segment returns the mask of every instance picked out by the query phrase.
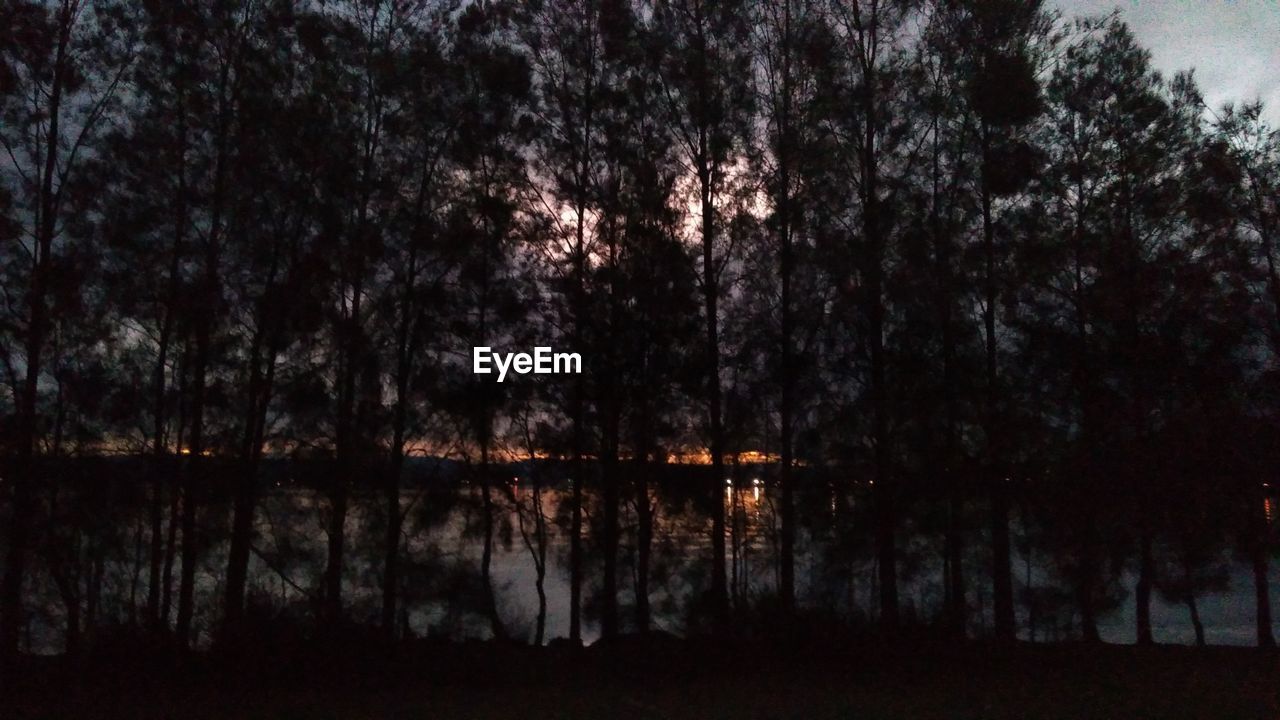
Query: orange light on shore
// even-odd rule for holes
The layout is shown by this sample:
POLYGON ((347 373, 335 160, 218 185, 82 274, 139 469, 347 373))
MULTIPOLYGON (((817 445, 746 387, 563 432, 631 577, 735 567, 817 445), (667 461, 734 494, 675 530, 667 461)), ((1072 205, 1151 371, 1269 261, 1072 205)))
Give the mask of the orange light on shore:
MULTIPOLYGON (((734 454, 730 453, 725 455, 723 459, 725 465, 746 464, 772 464, 780 461, 780 457, 775 453, 767 453, 751 450, 734 454)), ((711 453, 705 449, 700 450, 671 452, 667 454, 666 459, 669 464, 711 465, 711 453)))

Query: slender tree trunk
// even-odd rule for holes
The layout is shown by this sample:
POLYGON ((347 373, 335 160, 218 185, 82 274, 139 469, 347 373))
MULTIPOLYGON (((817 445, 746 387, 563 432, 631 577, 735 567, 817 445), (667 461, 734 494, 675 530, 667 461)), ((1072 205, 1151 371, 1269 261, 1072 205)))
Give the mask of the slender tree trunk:
POLYGON ((637 631, 646 634, 650 628, 651 616, 649 594, 649 582, 653 525, 653 510, 649 496, 648 474, 651 468, 647 450, 641 457, 635 484, 635 498, 637 510, 637 561, 635 587, 635 611, 637 631))
POLYGON ((105 572, 104 548, 98 543, 91 543, 89 549, 89 556, 90 574, 88 586, 86 590, 85 623, 85 632, 91 643, 96 628, 100 611, 103 580, 105 572))
POLYGON ((179 646, 184 649, 189 647, 194 611, 194 578, 199 546, 196 531, 198 494, 204 484, 205 424, 205 408, 209 366, 212 360, 212 339, 214 316, 221 299, 220 282, 220 245, 227 205, 227 190, 231 158, 231 112, 234 105, 231 62, 225 60, 220 67, 217 89, 217 123, 215 139, 217 145, 210 210, 210 220, 194 323, 195 351, 190 419, 190 456, 185 470, 182 509, 182 565, 180 577, 177 628, 179 646))
POLYGON ((153 458, 151 472, 151 495, 149 500, 148 515, 150 533, 149 538, 148 579, 146 614, 147 623, 153 630, 159 625, 160 611, 161 576, 164 550, 163 523, 164 497, 164 475, 167 467, 157 452, 153 458))
MULTIPOLYGON (((247 390, 241 452, 241 468, 235 487, 232 533, 228 557, 224 604, 225 610, 225 630, 232 635, 236 634, 243 619, 257 494, 257 477, 265 442, 266 416, 273 388, 281 320, 276 314, 279 310, 268 306, 263 299, 258 299, 257 326, 251 344, 250 359, 250 377, 247 390)), ((277 287, 281 248, 278 243, 274 248, 262 298, 270 297, 277 287)))
MULTIPOLYGON (((197 360, 196 375, 196 399, 193 403, 193 412, 191 438, 191 453, 182 471, 182 497, 180 522, 182 538, 176 633, 179 646, 185 649, 189 646, 194 614, 194 578, 199 549, 196 527, 198 499, 199 490, 202 486, 203 465, 201 455, 203 451, 202 424, 202 396, 204 392, 200 378, 203 374, 201 363, 197 360)), ((197 355, 202 354, 200 347, 203 343, 197 342, 197 355)))
POLYGON ((256 438, 258 395, 262 381, 259 370, 260 354, 256 339, 250 356, 251 370, 248 393, 249 408, 246 414, 242 452, 237 475, 233 503, 232 531, 228 556, 224 597, 224 629, 227 635, 235 635, 243 619, 254 510, 254 496, 261 446, 254 447, 256 438))
POLYGON ((1195 634, 1195 643, 1197 647, 1205 647, 1206 643, 1205 634, 1205 630, 1198 609, 1198 605, 1194 593, 1188 593, 1186 600, 1190 618, 1195 634))
MULTIPOLYGON (((179 645, 183 650, 189 646, 194 615, 194 581, 200 541, 195 532, 199 494, 204 482, 204 413, 206 397, 207 371, 211 353, 211 331, 213 307, 217 296, 217 229, 211 231, 203 281, 202 296, 203 305, 197 312, 195 327, 195 351, 191 408, 189 454, 183 473, 181 572, 180 576, 176 633, 179 645)), ((213 228, 218 226, 219 218, 216 199, 213 228)))
POLYGON ((963 563, 964 551, 964 476, 958 464, 957 437, 958 424, 955 335, 953 324, 953 294, 950 223, 943 223, 941 213, 943 199, 939 123, 935 117, 932 128, 932 197, 930 216, 938 290, 937 305, 942 347, 942 387, 945 421, 941 472, 947 492, 947 522, 944 540, 944 564, 946 568, 946 593, 947 620, 951 632, 960 637, 966 634, 968 615, 963 563))
POLYGON ((167 423, 166 380, 168 357, 176 320, 181 282, 181 268, 187 223, 187 194, 186 173, 187 127, 184 97, 179 89, 178 109, 179 143, 178 185, 175 199, 175 227, 167 281, 167 297, 159 334, 157 359, 153 374, 153 420, 152 443, 153 465, 153 488, 150 510, 151 537, 148 594, 148 619, 153 629, 160 625, 161 574, 164 550, 162 534, 163 499, 165 485, 175 468, 166 461, 168 450, 166 438, 167 423))
MULTIPOLYGON (((400 480, 404 467, 403 436, 403 418, 396 421, 397 427, 393 443, 391 462, 387 475, 384 498, 388 523, 384 544, 384 571, 382 581, 381 627, 387 640, 394 640, 399 580, 399 555, 403 520, 400 499, 400 480)), ((397 414, 401 414, 404 410, 397 408, 397 414)))
MULTIPOLYGON (((581 599, 583 576, 582 519, 584 472, 583 455, 585 451, 585 409, 586 391, 584 377, 580 374, 574 378, 571 401, 572 439, 572 478, 570 536, 570 599, 569 640, 575 644, 581 644, 581 599)), ((586 203, 585 180, 579 177, 579 195, 576 202, 577 225, 573 258, 573 346, 575 352, 582 352, 586 309, 585 274, 586 270, 585 223, 586 203)), ((584 154, 589 153, 589 145, 584 154)))
POLYGON ((207 365, 210 352, 210 310, 207 305, 197 320, 196 334, 195 365, 193 372, 193 391, 189 448, 190 452, 182 472, 183 485, 181 522, 182 540, 176 633, 179 646, 184 649, 189 647, 194 616, 194 579, 199 550, 199 539, 196 532, 197 510, 200 492, 204 485, 204 411, 207 365))
POLYGON ((1101 642, 1098 630, 1091 585, 1086 583, 1080 590, 1079 602, 1081 615, 1081 632, 1083 640, 1090 643, 1101 642))
POLYGON ((777 217, 779 240, 780 310, 780 355, 779 374, 780 396, 779 414, 780 418, 780 564, 779 593, 784 614, 795 610, 795 522, 793 460, 794 385, 792 295, 792 279, 794 262, 792 217, 791 174, 793 131, 791 120, 792 99, 791 56, 791 3, 787 0, 784 9, 781 54, 782 58, 781 111, 778 120, 778 160, 777 217))
POLYGON ((573 410, 574 417, 570 533, 570 606, 569 639, 575 645, 581 643, 581 595, 583 575, 582 570, 582 516, 584 475, 582 453, 584 444, 582 422, 582 392, 580 387, 574 391, 573 410))
MULTIPOLYGON (((413 347, 415 298, 414 285, 418 273, 416 246, 410 253, 401 300, 400 316, 396 334, 396 394, 393 412, 391 458, 384 494, 387 517, 387 531, 384 540, 384 572, 382 582, 382 603, 381 626, 387 640, 394 640, 399 580, 399 555, 403 520, 400 502, 400 486, 405 457, 404 452, 407 431, 410 375, 413 370, 413 347)), ((421 217, 427 183, 425 174, 418 195, 418 216, 421 217)))
POLYGON ((159 621, 160 627, 168 629, 172 606, 172 586, 173 570, 177 545, 177 531, 179 526, 181 493, 180 488, 180 473, 175 469, 170 480, 168 523, 162 574, 161 601, 159 621))
POLYGON ((1187 607, 1195 635, 1195 643, 1197 647, 1204 647, 1206 643, 1204 628, 1199 612, 1190 559, 1184 554, 1182 559, 1183 579, 1186 590, 1185 597, 1185 603, 1187 607))
POLYGON ((346 464, 340 463, 336 470, 338 477, 333 477, 330 492, 330 510, 327 529, 328 535, 324 595, 324 614, 331 628, 341 624, 343 612, 342 583, 345 549, 345 524, 348 507, 348 497, 346 464))
POLYGON ((884 312, 883 261, 884 241, 879 212, 878 181, 879 164, 874 117, 875 73, 868 68, 867 88, 864 92, 865 129, 863 141, 864 235, 869 249, 868 268, 869 325, 871 366, 871 390, 873 410, 874 460, 874 497, 876 505, 876 542, 881 624, 886 631, 894 632, 899 625, 899 603, 896 566, 896 516, 894 480, 890 466, 886 364, 884 345, 884 312))
MULTIPOLYGON (((603 536, 602 541, 604 556, 601 623, 602 636, 615 637, 619 631, 618 586, 618 565, 620 494, 621 483, 619 457, 623 404, 623 394, 605 384, 600 394, 601 410, 604 422, 602 463, 603 497, 603 536)), ((623 291, 618 284, 621 275, 618 218, 620 204, 618 196, 618 182, 611 182, 604 237, 607 243, 608 263, 612 270, 608 286, 608 335, 604 355, 606 373, 609 378, 620 378, 621 374, 617 348, 622 336, 621 304, 623 291)), ((619 173, 615 166, 612 172, 619 173)))
MULTIPOLYGON (((172 606, 172 588, 173 570, 177 545, 177 531, 179 527, 182 497, 181 488, 184 463, 179 455, 179 462, 174 464, 169 475, 169 513, 162 582, 161 611, 160 619, 161 627, 168 629, 172 606)), ((186 417, 187 371, 190 352, 190 341, 184 337, 182 354, 178 375, 179 392, 178 415, 176 422, 174 446, 181 449, 186 441, 186 417)))
MULTIPOLYGON (((1251 492, 1250 500, 1254 507, 1250 509, 1249 517, 1254 518, 1255 529, 1251 552, 1251 562, 1254 579, 1256 606, 1256 626, 1259 647, 1272 648, 1276 646, 1272 626, 1268 574, 1269 528, 1264 506, 1265 498, 1255 499, 1251 492)), ((1273 333, 1273 355, 1280 355, 1280 275, 1274 253, 1274 238, 1270 214, 1266 210, 1265 196, 1271 189, 1264 184, 1260 185, 1257 176, 1251 174, 1254 180, 1255 191, 1253 196, 1258 220, 1258 228, 1267 271, 1267 283, 1273 304, 1273 310, 1276 327, 1273 333)))
MULTIPOLYGON (((405 460, 405 445, 407 441, 410 379, 415 369, 414 359, 420 325, 417 318, 419 308, 417 286, 419 271, 419 245, 411 239, 400 299, 399 318, 396 334, 395 404, 393 409, 391 459, 384 495, 387 518, 387 530, 384 542, 384 569, 382 581, 382 603, 381 626, 387 640, 394 640, 399 589, 399 561, 403 520, 400 500, 401 482, 405 460)), ((433 185, 436 156, 429 151, 424 154, 415 203, 415 237, 425 232, 427 204, 433 185)))
POLYGON ((616 636, 619 631, 617 592, 617 567, 619 512, 618 449, 616 418, 609 420, 605 442, 605 452, 602 462, 604 528, 602 541, 604 557, 602 592, 601 628, 602 636, 608 638, 616 636))
POLYGON ((536 543, 535 566, 536 571, 535 586, 538 599, 538 610, 535 633, 535 646, 541 646, 545 638, 545 631, 548 608, 545 587, 546 569, 547 537, 546 520, 542 507, 542 493, 541 480, 539 474, 535 470, 533 480, 532 498, 535 514, 535 537, 536 543))
MULTIPOLYGON (((507 633, 499 615, 491 574, 494 527, 494 507, 491 492, 492 479, 490 455, 494 429, 494 416, 496 409, 493 404, 493 395, 486 392, 474 429, 480 452, 480 476, 482 499, 483 542, 481 564, 481 577, 484 593, 484 610, 489 619, 491 631, 495 640, 507 640, 507 633)), ((478 336, 482 342, 488 342, 488 314, 490 310, 491 270, 492 255, 497 254, 500 240, 491 224, 486 221, 486 232, 478 314, 478 336)), ((486 183, 486 191, 491 191, 491 187, 486 183)), ((580 512, 580 503, 576 509, 580 512)), ((575 489, 580 493, 580 487, 575 489)))
POLYGON ((358 280, 351 284, 353 297, 348 316, 343 319, 342 366, 340 371, 336 431, 336 475, 331 480, 329 495, 328 537, 324 592, 324 617, 332 629, 342 624, 343 615, 342 582, 344 571, 345 547, 345 529, 349 500, 349 484, 355 472, 355 384, 360 342, 357 337, 361 302, 361 288, 358 280))
POLYGON ((1016 637, 1016 629, 1014 613, 1012 585, 1012 571, 1010 558, 1011 546, 1009 527, 1009 502, 1008 489, 1002 477, 997 474, 991 477, 988 469, 991 497, 991 508, 992 518, 991 527, 993 562, 993 602, 996 637, 1004 642, 1012 642, 1016 637))
POLYGON ((1254 581, 1256 616, 1256 629, 1259 647, 1272 648, 1276 646, 1272 626, 1272 618, 1269 591, 1268 552, 1268 524, 1262 500, 1256 493, 1249 493, 1252 506, 1249 511, 1253 526, 1253 537, 1250 546, 1250 557, 1254 581))
POLYGON ((136 627, 138 623, 138 587, 140 583, 143 558, 143 523, 137 521, 134 525, 134 542, 132 566, 129 576, 129 592, 126 622, 129 626, 136 627))
POLYGON ((719 290, 714 252, 714 239, 715 235, 711 169, 707 161, 707 140, 704 132, 700 139, 699 175, 701 202, 701 240, 706 341, 707 383, 707 409, 709 422, 712 502, 712 567, 711 590, 712 612, 717 632, 725 632, 728 627, 728 602, 726 580, 726 555, 724 493, 725 472, 723 463, 724 445, 721 409, 720 359, 718 311, 719 290))
MULTIPOLYGON (((1079 439, 1085 455, 1084 473, 1095 473, 1097 464, 1094 460, 1096 427, 1094 398, 1088 344, 1089 337, 1084 272, 1084 220, 1086 205, 1081 158, 1077 157, 1076 170, 1072 178, 1076 200, 1072 238, 1074 320, 1076 345, 1072 371, 1080 418, 1079 439)), ((1093 594, 1093 579, 1099 569, 1093 551, 1096 530, 1090 518, 1084 517, 1073 521, 1080 524, 1075 527, 1083 541, 1079 561, 1081 566, 1077 586, 1077 602, 1081 613, 1082 637, 1087 642, 1099 642, 1093 594)))
POLYGON ((483 543, 481 563, 481 575, 485 593, 484 608, 490 623, 491 631, 495 639, 504 640, 508 637, 498 611, 491 570, 493 550, 494 528, 494 516, 495 510, 492 497, 491 486, 488 429, 481 442, 481 483, 483 510, 483 543))
POLYGON ((1154 562, 1151 535, 1147 528, 1143 527, 1140 531, 1139 546, 1139 575, 1135 590, 1136 609, 1136 644, 1145 646, 1153 644, 1150 606, 1154 574, 1154 562))
POLYGON ((16 439, 13 450, 17 458, 12 489, 13 510, 4 575, 0 582, 0 671, 7 661, 17 655, 20 629, 23 622, 22 592, 30 541, 30 522, 33 511, 34 458, 37 433, 36 409, 44 346, 48 329, 47 299, 53 270, 52 247, 57 225, 58 206, 53 181, 58 172, 60 140, 60 115, 65 75, 70 71, 68 55, 72 26, 75 20, 70 5, 64 3, 58 13, 58 33, 46 119, 48 124, 39 187, 36 248, 27 299, 30 313, 25 342, 25 375, 17 413, 16 439))
MULTIPOLYGON (((82 648, 82 607, 79 589, 80 581, 78 572, 69 578, 62 572, 55 572, 54 576, 63 604, 65 614, 64 653, 70 657, 78 656, 82 648)), ((78 532, 75 549, 78 556, 78 532)))
MULTIPOLYGON (((356 382, 357 370, 363 355, 360 321, 363 296, 362 263, 356 263, 354 279, 349 282, 352 300, 347 315, 342 321, 342 366, 340 371, 336 431, 337 476, 333 478, 330 488, 330 512, 328 522, 328 541, 324 599, 326 619, 333 628, 340 625, 343 618, 342 584, 345 556, 345 529, 349 503, 350 484, 357 469, 356 427, 356 382)), ((362 207, 357 227, 364 227, 364 209, 362 207)), ((362 252, 357 247, 355 253, 362 252)))
MULTIPOLYGON (((1035 590, 1032 583, 1032 550, 1029 542, 1024 557, 1024 586, 1027 598, 1029 640, 1033 643, 1037 641, 1037 624, 1038 620, 1035 590)), ((1022 514, 1023 524, 1027 523, 1025 507, 1022 514)))
POLYGON ((984 295, 983 319, 986 369, 985 446, 985 467, 990 495, 991 517, 993 600, 996 638, 1004 642, 1012 642, 1016 637, 1010 545, 1008 488, 1003 464, 1000 413, 998 405, 999 381, 995 316, 997 296, 994 237, 995 225, 992 213, 992 193, 987 175, 991 163, 989 130, 984 122, 981 131, 983 174, 981 186, 981 198, 983 227, 984 295))
MULTIPOLYGON (((338 477, 331 483, 327 562, 325 579, 324 612, 331 626, 336 627, 343 622, 342 580, 345 560, 345 531, 351 484, 360 464, 367 458, 364 449, 365 430, 357 414, 356 379, 368 352, 362 316, 368 235, 370 230, 370 201, 379 180, 375 172, 382 131, 384 99, 375 83, 373 63, 374 57, 385 58, 373 52, 382 5, 375 2, 369 15, 364 40, 371 46, 366 58, 364 82, 367 106, 362 107, 361 162, 357 179, 358 199, 338 288, 343 298, 349 293, 351 300, 339 325, 340 367, 338 399, 335 428, 338 477)), ((390 32, 384 42, 390 43, 390 32)))
POLYGON ((529 416, 526 412, 523 425, 525 445, 529 460, 531 487, 531 506, 533 514, 534 526, 532 539, 526 527, 524 512, 518 489, 512 491, 510 495, 522 539, 533 560, 535 569, 535 588, 538 598, 538 607, 533 645, 540 646, 544 643, 547 614, 547 598, 545 588, 547 543, 547 532, 546 519, 543 509, 541 476, 534 457, 534 445, 528 422, 529 416))
POLYGON ((1090 534, 1086 532, 1085 544, 1080 561, 1081 565, 1080 574, 1077 585, 1077 599, 1081 616, 1081 631, 1083 640, 1090 643, 1100 642, 1100 637, 1097 625, 1097 617, 1095 595, 1095 571, 1098 566, 1093 550, 1094 540, 1090 534))

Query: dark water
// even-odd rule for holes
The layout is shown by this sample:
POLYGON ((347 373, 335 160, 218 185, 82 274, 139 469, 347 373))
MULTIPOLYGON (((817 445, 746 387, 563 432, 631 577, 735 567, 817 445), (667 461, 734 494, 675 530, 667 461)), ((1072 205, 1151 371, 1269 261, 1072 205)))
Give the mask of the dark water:
MULTIPOLYGON (((135 478, 88 479, 49 485, 44 507, 47 516, 39 554, 24 594, 30 618, 25 636, 32 652, 59 652, 64 647, 68 603, 78 602, 86 638, 137 622, 146 601, 149 551, 148 485, 135 478)), ((400 494, 405 512, 401 628, 411 634, 483 639, 492 633, 480 571, 484 534, 481 485, 456 479, 416 484, 400 494)), ((526 470, 512 469, 489 489, 494 509, 491 581, 499 617, 508 635, 532 641, 540 609, 536 590, 540 511, 545 525, 545 640, 568 635, 568 485, 535 486, 526 470)), ((316 614, 326 560, 328 504, 324 493, 280 472, 261 483, 250 568, 250 603, 256 615, 306 631, 316 614)), ((853 623, 874 621, 876 598, 874 552, 860 495, 806 492, 800 501, 796 592, 803 606, 853 623)), ((653 513, 649 592, 653 627, 682 635, 703 623, 701 599, 708 585, 711 547, 707 484, 663 475, 650 482, 649 498, 653 513)), ((762 473, 744 472, 721 496, 730 520, 727 557, 734 606, 743 624, 768 623, 766 608, 777 582, 776 492, 762 473)), ((347 549, 343 581, 345 613, 356 623, 376 625, 380 606, 386 500, 378 493, 357 488, 346 521, 347 549)), ((1014 562, 1020 637, 1047 640, 1074 637, 1077 620, 1067 592, 1015 511, 1014 562)), ((926 625, 942 614, 943 590, 942 535, 932 529, 928 508, 917 508, 902 519, 900 589, 905 618, 926 625)), ((225 491, 231 477, 207 487, 198 520, 201 547, 196 577, 196 642, 207 646, 218 621, 229 541, 230 507, 225 491)), ((1231 560, 1224 589, 1197 598, 1209 643, 1249 645, 1255 641, 1252 577, 1245 566, 1231 560)), ((638 499, 624 489, 619 550, 619 599, 624 630, 634 627, 634 585, 637 563, 638 499)), ((593 529, 601 516, 597 494, 588 487, 584 523, 584 641, 595 640, 602 559, 593 529)), ((981 635, 992 625, 985 539, 977 532, 969 538, 965 563, 969 586, 970 634, 981 635)), ((1104 641, 1133 642, 1132 569, 1121 569, 1114 608, 1099 621, 1104 641)), ((1157 642, 1190 643, 1194 637, 1186 606, 1155 595, 1152 625, 1157 642)), ((171 571, 173 618, 176 613, 180 553, 176 553, 171 571)), ((170 506, 166 496, 164 533, 167 543, 170 506)))

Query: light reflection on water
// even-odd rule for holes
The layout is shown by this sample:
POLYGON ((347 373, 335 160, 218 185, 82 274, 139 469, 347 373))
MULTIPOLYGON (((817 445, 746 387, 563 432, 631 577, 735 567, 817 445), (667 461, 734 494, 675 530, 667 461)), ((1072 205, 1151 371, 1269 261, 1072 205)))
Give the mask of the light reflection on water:
MULTIPOLYGON (((415 635, 441 634, 456 638, 487 637, 489 624, 476 611, 482 540, 481 488, 471 483, 444 495, 413 489, 400 493, 404 516, 403 574, 404 625, 415 635)), ((511 636, 531 638, 538 608, 535 590, 537 538, 529 535, 539 510, 546 520, 546 639, 568 635, 568 488, 536 488, 527 478, 490 490, 495 506, 492 582, 497 608, 511 636)), ((251 595, 272 612, 308 617, 324 573, 328 503, 317 491, 285 486, 273 488, 259 500, 250 576, 251 595)), ((652 627, 679 634, 685 630, 695 596, 706 587, 711 548, 708 514, 692 500, 652 485, 648 503, 654 508, 650 590, 652 627)), ((875 566, 868 546, 843 553, 832 548, 845 543, 829 534, 838 516, 853 513, 853 500, 832 494, 818 504, 817 514, 829 517, 806 516, 797 538, 797 594, 802 603, 829 605, 847 616, 873 616, 875 566)), ((776 488, 758 477, 725 487, 726 561, 736 608, 768 596, 778 583, 776 488)), ((385 518, 381 495, 355 497, 346 521, 348 551, 344 572, 344 606, 352 620, 373 625, 378 617, 385 518)), ((139 563, 132 540, 146 523, 144 508, 132 508, 117 519, 119 541, 103 557, 102 626, 128 618, 130 604, 146 596, 145 558, 139 563)), ((1252 644, 1255 639, 1252 579, 1247 567, 1232 564, 1228 591, 1199 598, 1199 609, 1210 644, 1252 644)), ((925 619, 940 611, 943 585, 940 538, 914 533, 904 546, 901 596, 908 612, 925 619)), ((198 644, 207 645, 216 623, 228 543, 229 510, 224 506, 204 511, 200 522, 211 542, 201 557, 196 586, 198 644)), ((29 629, 33 651, 60 651, 65 614, 47 567, 33 574, 27 604, 38 609, 29 629)), ((625 631, 632 621, 638 537, 637 498, 623 495, 620 511, 619 603, 625 631)), ((590 595, 598 590, 602 562, 592 529, 602 512, 590 495, 584 514, 586 588, 583 639, 589 643, 599 636, 590 595)), ((981 542, 970 541, 966 560, 975 635, 991 627, 989 592, 981 579, 989 559, 981 542)), ((1153 631, 1158 642, 1190 643, 1194 636, 1184 606, 1155 596, 1152 609, 1153 631)), ((1133 642, 1133 601, 1127 598, 1099 623, 1104 641, 1133 642)), ((1050 584, 1051 574, 1034 555, 1030 562, 1015 549, 1016 590, 1050 584)), ((1041 608, 1037 639, 1060 637, 1049 631, 1041 608)), ((1020 626, 1027 637, 1028 609, 1019 604, 1020 626)), ((1121 584, 1131 590, 1136 579, 1127 571, 1121 584)), ((1273 517, 1271 499, 1264 510, 1273 517)))

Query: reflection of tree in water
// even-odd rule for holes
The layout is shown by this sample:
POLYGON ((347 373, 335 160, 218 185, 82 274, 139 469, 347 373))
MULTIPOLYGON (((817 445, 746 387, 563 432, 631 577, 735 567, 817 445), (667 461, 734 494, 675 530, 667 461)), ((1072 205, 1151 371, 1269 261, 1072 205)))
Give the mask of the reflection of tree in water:
MULTIPOLYGON (((48 652, 138 640, 134 629, 146 607, 148 497, 131 480, 138 464, 129 460, 76 460, 57 467, 61 480, 47 484, 40 508, 39 563, 26 592, 33 611, 22 635, 33 650, 48 652)), ((448 479, 438 471, 412 472, 402 491, 405 523, 398 634, 404 637, 488 638, 491 627, 488 592, 480 567, 483 504, 475 485, 448 479)), ((550 461, 505 467, 510 480, 495 492, 495 606, 511 638, 548 642, 564 633, 569 517, 564 467, 550 461)), ((1013 521, 1019 620, 1031 640, 1056 640, 1080 635, 1080 588, 1089 586, 1099 631, 1113 635, 1125 622, 1116 615, 1133 572, 1114 551, 1097 564, 1078 561, 1094 542, 1094 552, 1123 541, 1081 533, 1072 518, 1071 492, 1020 498, 1013 521), (1088 566, 1105 568, 1107 575, 1084 577, 1088 566)), ((272 462, 272 484, 261 496, 253 532, 247 621, 262 638, 304 638, 317 632, 326 549, 326 501, 309 483, 315 468, 272 462)), ((806 476, 804 485, 825 490, 797 494, 798 509, 806 519, 798 543, 798 593, 810 622, 859 626, 875 622, 874 549, 864 492, 832 475, 806 476)), ((1171 526, 1184 529, 1179 541, 1160 544, 1160 614, 1189 641, 1241 637, 1222 610, 1246 601, 1249 590, 1240 564, 1231 557, 1230 527, 1222 523, 1209 495, 1172 509, 1171 526), (1207 607, 1196 601, 1221 595, 1207 607)), ((648 482, 654 518, 650 586, 653 627, 682 635, 710 628, 706 499, 689 479, 702 476, 701 469, 655 469, 648 482)), ((725 487, 735 612, 740 633, 767 632, 783 619, 777 613, 776 491, 766 471, 748 470, 739 484, 725 487)), ((356 492, 347 522, 350 545, 344 584, 351 624, 370 626, 379 615, 384 528, 379 494, 356 492)), ((919 501, 906 514, 921 540, 903 547, 904 617, 921 624, 937 622, 945 608, 941 536, 937 531, 945 504, 919 501)), ((230 477, 214 474, 199 517, 200 564, 195 587, 197 645, 208 646, 219 621, 220 566, 225 562, 230 532, 230 477)), ((624 631, 634 627, 639 512, 626 502, 620 515, 620 596, 624 631)), ((588 637, 594 637, 602 563, 599 545, 586 536, 588 637)), ((975 590, 970 596, 975 634, 991 628, 991 597, 975 590)), ((599 494, 590 489, 586 509, 591 524, 599 520, 599 494)), ((1120 533, 1123 514, 1094 532, 1120 533)))

